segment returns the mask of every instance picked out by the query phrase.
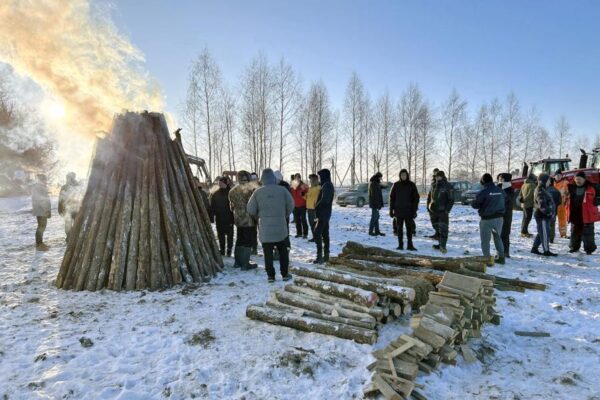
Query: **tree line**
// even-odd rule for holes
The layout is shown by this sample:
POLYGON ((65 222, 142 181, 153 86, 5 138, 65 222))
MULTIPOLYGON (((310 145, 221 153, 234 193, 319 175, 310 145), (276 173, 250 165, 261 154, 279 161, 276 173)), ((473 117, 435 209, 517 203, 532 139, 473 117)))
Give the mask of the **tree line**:
POLYGON ((560 115, 551 129, 544 127, 536 106, 524 107, 512 91, 503 99, 496 98, 473 107, 455 88, 439 106, 427 99, 416 83, 410 83, 397 98, 386 92, 373 99, 356 72, 349 77, 343 102, 338 109, 331 103, 326 84, 320 80, 304 85, 297 70, 284 59, 272 63, 260 52, 245 68, 238 82, 224 82, 219 65, 205 48, 192 63, 188 81, 187 94, 182 106, 185 144, 189 153, 205 158, 211 179, 227 170, 248 169, 259 172, 266 167, 278 168, 288 175, 299 171, 305 176, 322 168, 330 168, 336 184, 353 184, 366 181, 377 171, 381 171, 385 180, 394 181, 400 168, 406 168, 418 184, 427 186, 431 169, 435 167, 445 170, 449 179, 476 181, 483 171, 494 175, 503 172, 516 172, 524 162, 549 157, 564 157, 568 153, 576 158, 580 147, 588 150, 600 144, 600 135, 574 138, 567 117, 560 115))

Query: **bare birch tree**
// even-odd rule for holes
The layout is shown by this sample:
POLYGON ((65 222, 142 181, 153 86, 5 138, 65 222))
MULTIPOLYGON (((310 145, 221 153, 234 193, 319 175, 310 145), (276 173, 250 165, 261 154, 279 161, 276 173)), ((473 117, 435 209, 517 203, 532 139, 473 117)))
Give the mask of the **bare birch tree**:
POLYGON ((521 130, 521 114, 519 102, 515 94, 511 92, 507 97, 504 109, 504 113, 502 122, 504 135, 504 143, 507 171, 511 171, 517 151, 519 147, 519 142, 521 130))
POLYGON ((458 149, 459 136, 461 135, 461 131, 464 127, 466 118, 466 111, 467 103, 460 96, 458 92, 454 89, 442 109, 441 124, 445 140, 447 155, 447 178, 451 180, 453 163, 458 149))
POLYGON ((374 136, 372 140, 373 144, 372 154, 373 168, 376 171, 385 171, 386 181, 389 181, 390 163, 390 148, 391 138, 395 121, 394 116, 393 108, 389 94, 386 93, 378 99, 375 108, 373 127, 374 136))
POLYGON ((397 121, 398 131, 397 135, 400 147, 404 150, 405 159, 409 173, 416 177, 417 175, 417 160, 418 156, 416 149, 418 143, 418 130, 420 114, 423 103, 422 93, 416 84, 410 84, 399 100, 398 107, 397 121))
POLYGON ((564 157, 563 151, 567 149, 570 139, 570 125, 565 116, 561 115, 555 124, 554 131, 555 129, 555 138, 557 145, 558 157, 564 157))
POLYGON ((290 133, 290 128, 291 122, 300 107, 300 81, 292 66, 287 63, 282 57, 274 69, 275 105, 275 112, 277 120, 278 140, 278 155, 279 169, 283 172, 286 156, 286 150, 287 140, 290 133))
POLYGON ((348 133, 350 140, 351 149, 350 170, 350 175, 351 185, 355 184, 357 179, 356 170, 357 145, 359 145, 361 127, 360 126, 360 115, 364 94, 364 90, 363 85, 358 76, 355 72, 353 72, 347 85, 344 103, 344 126, 348 133))

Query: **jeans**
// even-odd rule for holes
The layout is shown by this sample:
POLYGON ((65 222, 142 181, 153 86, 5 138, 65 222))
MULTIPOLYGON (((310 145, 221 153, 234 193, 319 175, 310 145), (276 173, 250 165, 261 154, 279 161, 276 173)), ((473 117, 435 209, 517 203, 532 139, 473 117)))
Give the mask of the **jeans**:
POLYGON ((48 218, 39 216, 37 218, 37 227, 35 235, 36 242, 36 246, 38 244, 42 244, 43 242, 43 235, 47 225, 47 222, 48 218))
POLYGON ((448 212, 436 212, 431 214, 432 216, 432 222, 435 228, 436 233, 439 237, 439 247, 446 250, 446 246, 449 232, 449 216, 448 212))
POLYGON ((307 237, 308 233, 307 211, 306 207, 295 207, 293 212, 296 228, 296 236, 307 237))
POLYGON ((274 249, 276 248, 278 252, 279 256, 280 271, 283 278, 288 275, 289 257, 288 251, 285 240, 281 241, 272 243, 262 243, 265 261, 265 267, 267 274, 269 278, 275 278, 275 270, 273 264, 273 257, 274 249))
POLYGON ((379 209, 373 208, 370 210, 372 211, 371 216, 369 227, 369 233, 374 233, 376 234, 380 232, 379 225, 379 209))
POLYGON ((315 220, 316 216, 315 215, 315 210, 313 209, 308 209, 307 211, 308 219, 308 223, 310 227, 311 233, 314 239, 314 232, 316 223, 315 220))
POLYGON ((484 256, 489 257, 490 255, 490 238, 493 236, 494 243, 498 257, 503 259, 505 255, 503 243, 501 239, 501 234, 503 226, 503 217, 500 217, 492 219, 481 219, 479 226, 480 226, 480 238, 482 251, 484 256))
POLYGON ((533 216, 533 207, 529 207, 531 208, 523 208, 523 216, 521 228, 521 233, 524 234, 528 234, 528 228, 533 216))
POLYGON ((534 250, 538 250, 540 245, 542 246, 544 252, 550 251, 549 246, 550 222, 550 218, 535 217, 538 232, 537 233, 534 240, 533 247, 534 250))

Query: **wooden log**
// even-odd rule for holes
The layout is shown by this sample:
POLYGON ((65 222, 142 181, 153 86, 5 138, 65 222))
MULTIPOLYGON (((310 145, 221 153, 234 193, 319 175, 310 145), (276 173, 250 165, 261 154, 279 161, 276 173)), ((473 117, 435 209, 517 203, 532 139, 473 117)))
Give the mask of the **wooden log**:
POLYGON ((441 281, 442 277, 441 275, 416 271, 398 266, 388 265, 372 262, 367 262, 341 257, 330 257, 329 263, 338 266, 344 266, 365 273, 370 273, 379 276, 398 277, 411 276, 424 279, 436 285, 441 281))
POLYGON ((376 304, 378 298, 376 293, 351 286, 310 278, 299 276, 294 277, 294 283, 298 285, 303 285, 323 293, 334 296, 348 299, 358 304, 369 307, 376 304))
POLYGON ((138 264, 138 255, 141 219, 141 201, 143 165, 141 161, 138 161, 136 167, 135 191, 132 215, 131 235, 129 245, 127 262, 125 280, 125 290, 134 290, 136 285, 137 270, 138 264))
MULTIPOLYGON (((157 161, 156 157, 150 164, 149 197, 149 226, 150 252, 149 281, 151 290, 156 290, 162 287, 166 279, 164 276, 164 270, 161 261, 160 253, 161 223, 161 212, 158 207, 165 199, 169 199, 168 194, 162 192, 165 188, 165 182, 160 182, 165 176, 158 176, 157 165, 157 161)), ((173 276, 183 269, 183 252, 179 246, 180 252, 175 255, 178 267, 175 270, 171 269, 173 276)), ((175 224, 174 220, 169 221, 165 221, 165 227, 171 224, 175 224)), ((174 227, 174 225, 170 225, 170 229, 174 227)), ((179 238, 175 240, 179 243, 179 238)), ((172 233, 176 232, 173 228, 172 233)))
POLYGON ((530 282, 517 279, 505 278, 490 274, 480 273, 472 271, 462 269, 457 271, 457 273, 482 279, 488 280, 493 282, 495 287, 511 288, 510 290, 519 290, 517 289, 511 289, 514 288, 521 288, 535 290, 539 290, 544 291, 547 287, 547 285, 539 283, 530 282))
POLYGON ((376 324, 376 319, 368 314, 360 313, 331 305, 317 301, 299 294, 290 293, 285 291, 275 293, 275 296, 279 302, 307 310, 322 314, 355 319, 359 321, 367 322, 370 325, 369 328, 374 328, 376 324))
POLYGON ((535 332, 537 331, 532 332, 520 331, 515 331, 514 334, 518 336, 533 337, 539 338, 540 337, 550 337, 550 334, 546 332, 535 332))
MULTIPOLYGON (((415 363, 411 363, 401 360, 397 358, 393 358, 393 363, 395 372, 397 376, 407 379, 411 380, 415 379, 418 373, 418 367, 415 363)), ((393 374, 393 370, 390 370, 390 365, 387 359, 378 359, 367 367, 368 370, 374 371, 385 372, 383 373, 393 374)))
POLYGON ((288 327, 307 332, 312 332, 330 335, 346 339, 350 339, 360 343, 373 344, 377 339, 377 331, 365 329, 350 325, 326 321, 314 318, 300 316, 290 313, 286 313, 276 309, 254 305, 249 305, 246 310, 246 316, 251 319, 258 320, 269 323, 288 327))
POLYGON ((431 318, 426 315, 424 315, 420 322, 419 326, 442 337, 447 340, 454 338, 456 334, 455 330, 448 326, 440 323, 431 318))
POLYGON ((424 307, 422 308, 421 312, 425 315, 434 320, 447 326, 451 326, 455 320, 455 315, 451 309, 442 305, 437 305, 433 303, 429 303, 424 307))
POLYGON ((273 308, 279 308, 296 313, 303 316, 321 319, 328 321, 356 326, 366 329, 374 329, 376 325, 375 320, 371 321, 367 321, 330 315, 317 312, 294 306, 281 302, 276 297, 269 299, 266 303, 266 305, 273 308))
POLYGON ((140 209, 140 233, 138 243, 138 251, 139 253, 135 287, 139 290, 148 287, 150 281, 149 277, 150 251, 150 242, 149 199, 149 190, 150 160, 143 160, 142 166, 143 170, 142 179, 141 200, 140 209))
POLYGON ((375 386, 382 394, 386 400, 404 400, 402 396, 394 390, 386 380, 378 374, 376 374, 373 379, 373 383, 375 386))
POLYGON ((433 347, 433 349, 438 349, 442 347, 446 342, 444 338, 419 326, 415 329, 413 331, 414 336, 417 338, 433 347))
POLYGON ((302 294, 315 298, 322 302, 332 305, 334 305, 360 313, 365 313, 370 315, 379 320, 385 316, 384 311, 381 307, 374 306, 370 307, 357 304, 345 298, 335 297, 306 287, 289 284, 284 287, 285 291, 302 294))
POLYGON ((321 269, 311 269, 295 267, 291 267, 290 270, 297 275, 352 286, 377 293, 379 295, 384 295, 400 301, 412 301, 415 297, 415 293, 414 289, 405 287, 388 285, 371 281, 364 280, 348 274, 342 274, 321 269))

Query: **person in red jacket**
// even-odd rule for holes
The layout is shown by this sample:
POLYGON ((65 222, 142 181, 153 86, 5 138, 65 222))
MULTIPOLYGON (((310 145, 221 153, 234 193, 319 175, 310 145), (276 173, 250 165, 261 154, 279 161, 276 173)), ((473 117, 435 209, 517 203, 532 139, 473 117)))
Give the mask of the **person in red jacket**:
POLYGON ((303 182, 299 173, 294 176, 291 186, 291 192, 294 203, 294 211, 293 211, 296 228, 296 238, 307 238, 308 234, 308 227, 306 203, 306 195, 309 189, 308 185, 303 182))
POLYGON ((595 189, 591 182, 587 181, 584 172, 579 172, 576 176, 573 183, 568 185, 568 192, 567 212, 571 226, 571 236, 569 245, 571 253, 579 252, 582 240, 586 254, 592 254, 597 248, 595 242, 594 223, 600 221, 600 214, 598 209, 599 198, 595 189))

